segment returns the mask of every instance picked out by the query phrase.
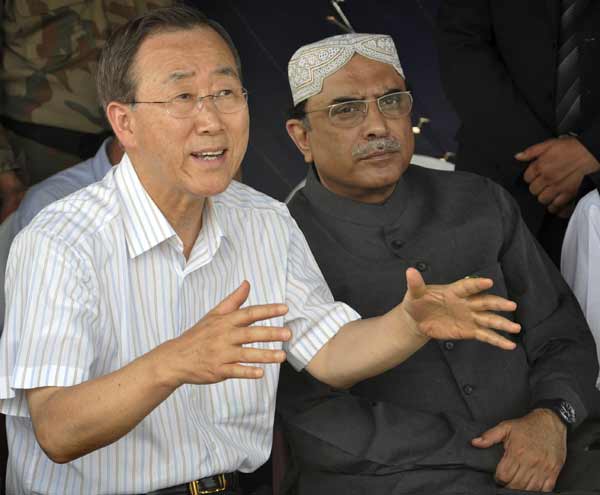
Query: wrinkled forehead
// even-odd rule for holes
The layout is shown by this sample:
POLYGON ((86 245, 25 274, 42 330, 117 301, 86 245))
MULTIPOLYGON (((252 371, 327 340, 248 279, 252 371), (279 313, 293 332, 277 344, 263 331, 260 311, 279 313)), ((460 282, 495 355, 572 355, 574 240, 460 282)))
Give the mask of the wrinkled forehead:
POLYGON ((295 105, 321 92, 325 80, 347 65, 356 53, 368 59, 391 65, 404 80, 404 73, 392 38, 388 35, 351 33, 332 37, 302 47, 294 53, 288 65, 288 76, 293 99, 295 105))

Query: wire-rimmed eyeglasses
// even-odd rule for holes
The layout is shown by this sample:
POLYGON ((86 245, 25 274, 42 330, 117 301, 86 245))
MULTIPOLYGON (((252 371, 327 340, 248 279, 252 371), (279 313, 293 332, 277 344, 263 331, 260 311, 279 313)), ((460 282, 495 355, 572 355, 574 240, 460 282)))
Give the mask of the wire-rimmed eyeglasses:
POLYGON ((334 126, 341 127, 353 127, 358 125, 366 118, 370 102, 376 101, 379 111, 387 118, 394 119, 398 119, 407 115, 411 112, 413 101, 411 92, 407 91, 401 91, 386 94, 377 98, 347 101, 326 106, 326 107, 305 112, 306 114, 311 113, 328 110, 329 119, 334 126))
POLYGON ((197 111, 201 110, 206 99, 210 99, 219 113, 228 114, 237 112, 243 108, 247 103, 248 91, 244 88, 239 89, 228 89, 222 90, 215 94, 210 94, 202 96, 196 96, 190 93, 183 93, 165 101, 132 101, 128 103, 132 105, 141 104, 163 104, 171 117, 181 119, 190 117, 197 111))

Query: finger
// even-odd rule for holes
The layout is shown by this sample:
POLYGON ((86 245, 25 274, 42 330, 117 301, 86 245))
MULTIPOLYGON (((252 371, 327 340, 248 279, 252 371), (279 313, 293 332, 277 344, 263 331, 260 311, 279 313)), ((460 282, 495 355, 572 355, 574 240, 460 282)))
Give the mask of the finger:
POLYGON ((549 212, 553 214, 557 214, 561 210, 572 200, 571 195, 566 193, 560 193, 552 202, 547 208, 549 212))
POLYGON ((250 347, 241 347, 237 349, 235 359, 231 359, 231 363, 249 363, 278 364, 284 362, 286 358, 286 353, 282 350, 258 349, 250 347))
POLYGON ((543 484, 541 490, 543 492, 552 492, 555 486, 557 478, 553 476, 551 476, 546 479, 543 484))
POLYGON ((451 285, 455 291, 456 297, 465 298, 472 296, 489 289, 493 286, 493 280, 486 278, 481 278, 476 277, 472 278, 466 278, 455 282, 451 285))
POLYGON ((256 322, 270 319, 285 315, 289 308, 284 304, 278 304, 269 304, 249 306, 241 309, 239 309, 232 314, 232 323, 237 326, 247 326, 256 322))
POLYGON ((545 189, 551 185, 550 181, 542 175, 537 175, 529 184, 529 192, 535 196, 539 194, 545 189))
POLYGON ((550 205, 560 193, 556 188, 552 186, 547 186, 541 193, 537 195, 538 202, 544 205, 550 205))
POLYGON ((479 341, 486 343, 505 350, 512 350, 516 348, 516 344, 513 342, 491 330, 482 328, 478 328, 475 332, 474 338, 479 341))
POLYGON ((553 143, 554 139, 550 139, 533 145, 520 152, 515 155, 515 159, 522 161, 529 161, 535 159, 549 149, 553 143))
POLYGON ((534 468, 533 467, 531 477, 525 486, 525 491, 537 491, 537 492, 541 491, 545 481, 545 473, 538 469, 534 468))
POLYGON ((505 487, 512 489, 524 490, 530 481, 535 475, 535 471, 534 468, 528 467, 520 464, 517 471, 510 482, 505 487))
POLYGON ((541 172, 539 168, 539 163, 537 160, 530 163, 525 170, 523 174, 523 179, 526 183, 530 184, 534 181, 539 177, 541 172))
POLYGON ((495 478, 497 482, 503 486, 507 486, 512 482, 516 475, 520 467, 518 462, 509 454, 506 451, 503 456, 496 469, 495 478))
POLYGON ((415 299, 419 299, 425 294, 426 290, 426 285, 419 271, 413 268, 408 268, 405 273, 407 285, 407 291, 410 298, 415 299))
POLYGON ((231 334, 231 344, 238 345, 262 342, 283 342, 288 341, 291 337, 291 332, 287 327, 253 326, 235 329, 231 334))
POLYGON ((499 296, 488 294, 483 295, 473 296, 470 300, 469 304, 471 309, 474 311, 496 311, 513 312, 517 309, 517 303, 499 296))
POLYGON ((504 331, 515 334, 520 332, 521 328, 519 324, 497 314, 486 312, 482 312, 474 314, 474 320, 479 326, 484 328, 504 331))
POLYGON ((209 313, 220 315, 228 314, 240 308, 247 299, 250 291, 250 285, 248 281, 244 280, 240 285, 240 286, 227 296, 216 306, 209 313))
POLYGON ((262 378, 264 374, 264 370, 262 368, 238 364, 227 364, 223 365, 219 368, 220 374, 224 379, 257 379, 262 378))
POLYGON ((496 426, 486 431, 477 438, 472 439, 471 444, 476 447, 481 448, 488 448, 496 444, 500 443, 504 441, 509 432, 508 426, 504 423, 501 423, 496 426))

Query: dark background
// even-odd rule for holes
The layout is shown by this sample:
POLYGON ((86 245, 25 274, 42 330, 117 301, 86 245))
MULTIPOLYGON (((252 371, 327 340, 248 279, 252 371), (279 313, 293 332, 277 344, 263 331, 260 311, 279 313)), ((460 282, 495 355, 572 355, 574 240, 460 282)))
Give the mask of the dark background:
MULTIPOLYGON (((244 182, 280 200, 306 175, 306 166, 285 130, 286 113, 292 103, 287 79, 287 62, 297 48, 305 44, 344 32, 324 19, 336 13, 329 0, 260 0, 248 1, 224 0, 210 1, 188 1, 223 25, 231 35, 240 53, 244 75, 244 83, 249 92, 251 123, 250 144, 243 165, 244 182)), ((394 39, 405 72, 415 98, 413 119, 416 123, 420 117, 427 117, 432 121, 425 125, 416 142, 416 153, 440 157, 456 148, 453 138, 458 124, 456 117, 444 96, 439 78, 437 56, 433 38, 434 32, 433 21, 440 0, 346 0, 341 6, 356 32, 389 33, 394 39)))

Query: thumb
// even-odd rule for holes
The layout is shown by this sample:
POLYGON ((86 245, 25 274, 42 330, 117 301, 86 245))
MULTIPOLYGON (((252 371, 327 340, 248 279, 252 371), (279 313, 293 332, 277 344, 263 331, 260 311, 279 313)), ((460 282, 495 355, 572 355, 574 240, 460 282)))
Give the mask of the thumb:
POLYGON ((426 285, 419 271, 413 268, 408 268, 406 271, 407 293, 411 299, 419 299, 425 294, 426 290, 426 285))
POLYGON ((228 295, 216 306, 209 312, 213 314, 224 315, 233 312, 241 307, 247 299, 250 291, 250 285, 248 281, 244 280, 237 289, 228 295))
POLYGON ((510 426, 506 423, 500 423, 500 424, 488 430, 478 437, 473 439, 471 443, 474 447, 481 448, 488 448, 496 444, 504 442, 505 438, 507 437, 510 430, 510 426))
POLYGON ((520 161, 530 161, 535 159, 548 150, 553 143, 553 139, 535 144, 516 154, 515 158, 520 161))

